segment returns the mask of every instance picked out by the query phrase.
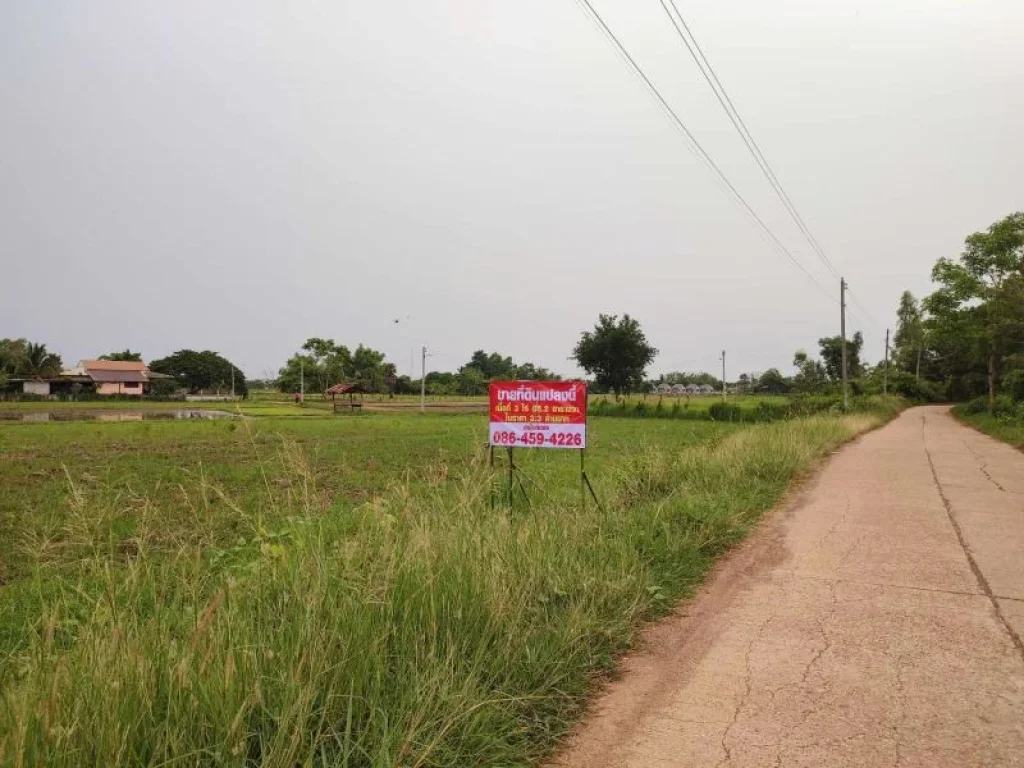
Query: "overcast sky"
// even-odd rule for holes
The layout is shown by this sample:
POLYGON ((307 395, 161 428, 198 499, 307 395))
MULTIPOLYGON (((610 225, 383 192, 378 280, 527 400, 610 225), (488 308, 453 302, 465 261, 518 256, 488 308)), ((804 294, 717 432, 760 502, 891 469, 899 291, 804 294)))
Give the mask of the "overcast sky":
MULTIPOLYGON (((310 335, 381 348, 407 374, 412 350, 427 344, 432 368, 455 369, 480 347, 571 374, 570 348, 600 312, 634 314, 660 352, 652 371, 717 369, 720 349, 727 348, 730 374, 789 366, 794 351, 838 330, 838 286, 786 216, 655 0, 591 0, 750 204, 833 296, 819 290, 763 238, 688 149, 678 132, 573 0, 478 0, 359 2, 78 2, 0 0, 0 335, 44 341, 67 362, 130 346, 151 360, 183 347, 217 349, 255 378, 276 370, 310 335)), ((901 290, 926 293, 934 259, 959 254, 964 236, 1024 206, 1024 4, 1018 0, 737 0, 676 3, 802 216, 876 324, 853 313, 849 330, 864 330, 868 359, 877 360, 901 290)))

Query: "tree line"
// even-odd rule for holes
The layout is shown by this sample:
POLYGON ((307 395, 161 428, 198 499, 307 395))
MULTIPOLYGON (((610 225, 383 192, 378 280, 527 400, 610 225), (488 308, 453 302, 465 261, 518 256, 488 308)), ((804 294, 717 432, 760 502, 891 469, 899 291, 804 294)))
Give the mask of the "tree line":
MULTIPOLYGON (((387 361, 384 353, 360 344, 354 350, 329 338, 311 337, 296 351, 279 371, 277 379, 269 383, 284 392, 322 392, 337 383, 353 383, 368 393, 399 394, 419 393, 421 380, 405 375, 399 375, 395 364, 387 361)), ((478 349, 456 372, 430 371, 425 376, 426 392, 432 395, 459 395, 470 396, 484 394, 490 381, 500 379, 552 380, 560 378, 547 369, 528 362, 516 364, 511 357, 478 349)))
MULTIPOLYGON (((852 393, 890 391, 917 399, 964 400, 984 395, 991 409, 1000 395, 1015 401, 1024 400, 1024 213, 1014 213, 967 237, 959 258, 939 257, 930 274, 936 289, 920 301, 907 290, 899 301, 891 359, 872 365, 862 360, 863 334, 857 330, 845 342, 852 393)), ((651 391, 659 384, 708 384, 718 389, 723 383, 712 374, 672 372, 651 380, 645 373, 657 354, 635 317, 600 314, 592 330, 583 331, 569 356, 588 374, 593 391, 620 394, 651 391)), ((421 381, 398 373, 382 352, 360 343, 353 349, 329 338, 311 337, 286 361, 273 382, 261 382, 284 391, 322 392, 338 382, 357 383, 365 392, 395 394, 419 392, 421 381)), ((842 376, 843 341, 838 335, 819 338, 817 356, 798 349, 792 359, 794 374, 786 376, 776 367, 758 374, 744 373, 731 385, 735 391, 770 394, 838 392, 842 376)), ((556 380, 561 377, 544 367, 480 349, 454 372, 432 371, 426 375, 425 390, 432 395, 481 395, 490 381, 499 379, 556 380)), ((245 394, 249 385, 240 369, 217 352, 184 349, 149 363, 150 369, 173 377, 171 386, 192 391, 228 390, 233 377, 236 392, 245 394)), ((22 339, 0 339, 0 386, 10 377, 46 377, 60 373, 62 359, 43 344, 22 339)), ((139 353, 126 350, 105 355, 108 359, 141 360, 139 353)))

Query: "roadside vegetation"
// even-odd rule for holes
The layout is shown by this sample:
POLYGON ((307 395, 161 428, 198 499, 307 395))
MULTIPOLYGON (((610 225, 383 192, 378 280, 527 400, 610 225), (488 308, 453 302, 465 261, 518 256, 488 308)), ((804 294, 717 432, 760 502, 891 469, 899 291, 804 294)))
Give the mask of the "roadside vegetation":
POLYGON ((580 508, 574 455, 533 451, 522 458, 533 505, 493 503, 491 491, 504 475, 486 463, 484 419, 477 415, 371 415, 350 419, 269 419, 231 422, 17 425, 0 432, 0 765, 264 765, 435 766, 524 763, 541 758, 581 713, 597 674, 608 671, 642 622, 664 612, 697 584, 717 556, 742 536, 799 474, 844 441, 886 416, 866 414, 812 416, 762 425, 596 418, 587 460, 602 504, 580 508))
POLYGON ((963 421, 985 433, 1024 450, 1024 401, 1016 402, 1010 395, 1000 395, 995 398, 991 412, 986 398, 978 398, 954 408, 954 414, 963 421))

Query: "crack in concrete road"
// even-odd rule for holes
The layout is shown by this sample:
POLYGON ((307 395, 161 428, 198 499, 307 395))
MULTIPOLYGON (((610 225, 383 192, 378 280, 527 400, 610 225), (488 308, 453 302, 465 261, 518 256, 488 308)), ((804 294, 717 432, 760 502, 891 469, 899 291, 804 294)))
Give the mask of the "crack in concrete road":
MULTIPOLYGON (((1005 492, 1006 489, 997 481, 992 477, 987 468, 987 464, 979 454, 973 449, 968 441, 964 440, 963 442, 965 446, 972 455, 977 463, 980 472, 994 485, 1001 491, 1005 492)), ((922 421, 925 419, 922 416, 922 421)))
POLYGON ((837 452, 805 487, 764 520, 749 540, 726 557, 687 609, 650 628, 650 646, 628 657, 626 673, 614 682, 553 764, 567 768, 644 768, 651 765, 695 766, 869 766, 873 768, 1024 764, 1024 648, 1014 621, 1024 621, 1024 570, 1019 551, 1024 520, 1017 497, 992 479, 1024 476, 1024 456, 957 423, 941 406, 908 410, 890 424, 837 452))
MULTIPOLYGON (((996 615, 1016 647, 1020 657, 1024 662, 1024 642, 1006 617, 987 579, 978 564, 973 552, 965 539, 964 534, 940 480, 930 451, 925 440, 925 450, 936 488, 941 499, 950 523, 954 530, 961 547, 980 586, 989 600, 996 615)), ((922 433, 924 429, 926 417, 922 415, 922 433)))
POLYGON ((739 720, 740 716, 750 697, 752 689, 752 671, 750 665, 750 658, 754 646, 761 638, 765 630, 775 618, 774 610, 764 621, 758 631, 747 646, 744 658, 745 673, 744 680, 745 690, 734 711, 732 719, 722 734, 721 743, 722 750, 724 754, 720 761, 715 764, 715 768, 731 763, 731 750, 727 743, 729 735, 739 720))

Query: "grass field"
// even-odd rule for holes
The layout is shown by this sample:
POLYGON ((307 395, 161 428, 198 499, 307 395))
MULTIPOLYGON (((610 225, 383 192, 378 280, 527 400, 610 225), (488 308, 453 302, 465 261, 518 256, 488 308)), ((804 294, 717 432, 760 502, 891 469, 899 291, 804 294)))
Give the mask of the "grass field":
POLYGON ((587 462, 602 506, 580 508, 576 452, 519 451, 533 505, 490 502, 503 471, 488 468, 484 415, 364 414, 353 418, 268 418, 207 422, 0 424, 0 765, 266 765, 425 766, 525 764, 542 757, 580 714, 595 680, 629 644, 639 623, 660 613, 696 585, 716 556, 738 538, 799 474, 841 442, 878 421, 879 416, 825 416, 747 427, 712 422, 593 419, 587 462))
MULTIPOLYGON (((253 417, 303 418, 335 415, 332 402, 314 394, 308 395, 302 404, 296 404, 288 393, 259 391, 248 398, 229 402, 196 402, 137 400, 33 401, 0 401, 0 421, 26 413, 80 414, 114 411, 169 411, 183 409, 222 411, 253 417)), ((648 409, 648 415, 663 409, 666 413, 674 407, 683 418, 706 419, 711 406, 722 401, 719 396, 670 397, 633 395, 619 400, 607 395, 591 395, 588 400, 592 409, 603 407, 617 415, 620 409, 627 415, 633 415, 638 405, 648 409)), ((426 403, 428 410, 486 410, 487 396, 427 396, 426 403)), ((359 399, 367 410, 416 410, 420 403, 419 396, 403 395, 390 398, 385 395, 367 395, 359 399)), ((739 407, 746 414, 754 413, 763 403, 783 405, 790 401, 786 396, 730 396, 728 402, 739 407)))

